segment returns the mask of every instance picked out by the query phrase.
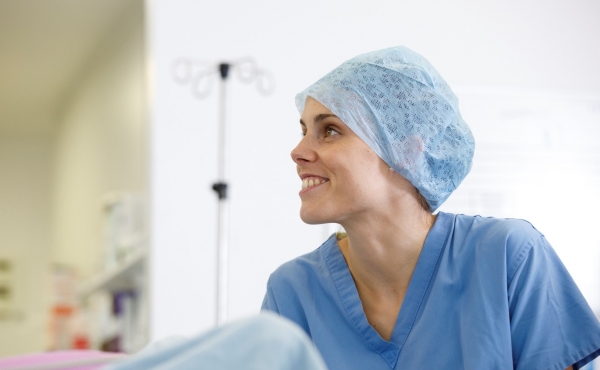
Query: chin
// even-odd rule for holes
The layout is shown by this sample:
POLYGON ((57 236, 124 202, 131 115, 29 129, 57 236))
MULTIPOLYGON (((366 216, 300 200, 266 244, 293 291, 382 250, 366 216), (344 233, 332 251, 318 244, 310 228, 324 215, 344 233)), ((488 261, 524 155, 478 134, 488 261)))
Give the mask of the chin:
POLYGON ((311 225, 315 225, 328 223, 328 221, 321 220, 319 217, 315 217, 305 216, 301 213, 300 217, 304 223, 311 225))
POLYGON ((300 217, 303 222, 307 224, 314 225, 329 223, 333 222, 327 217, 321 213, 309 210, 306 210, 301 208, 300 213, 300 217))

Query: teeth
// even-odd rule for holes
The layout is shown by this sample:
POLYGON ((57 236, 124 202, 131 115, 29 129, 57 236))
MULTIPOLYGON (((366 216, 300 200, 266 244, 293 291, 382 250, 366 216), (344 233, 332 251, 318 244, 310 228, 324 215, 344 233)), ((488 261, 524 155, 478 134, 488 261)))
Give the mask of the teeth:
POLYGON ((308 179, 309 178, 304 178, 306 179, 302 180, 302 189, 305 189, 313 186, 322 184, 328 181, 328 180, 316 178, 312 178, 308 179))

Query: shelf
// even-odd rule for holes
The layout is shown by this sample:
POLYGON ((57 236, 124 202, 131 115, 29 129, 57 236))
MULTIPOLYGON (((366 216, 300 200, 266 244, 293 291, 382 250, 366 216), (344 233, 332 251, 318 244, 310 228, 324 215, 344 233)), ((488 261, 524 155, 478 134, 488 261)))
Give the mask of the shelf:
POLYGON ((102 291, 115 291, 133 289, 138 288, 140 284, 138 280, 140 275, 144 268, 145 262, 148 254, 145 248, 141 248, 125 258, 120 265, 93 278, 88 282, 82 285, 78 291, 78 295, 80 299, 85 299, 95 293, 102 291))

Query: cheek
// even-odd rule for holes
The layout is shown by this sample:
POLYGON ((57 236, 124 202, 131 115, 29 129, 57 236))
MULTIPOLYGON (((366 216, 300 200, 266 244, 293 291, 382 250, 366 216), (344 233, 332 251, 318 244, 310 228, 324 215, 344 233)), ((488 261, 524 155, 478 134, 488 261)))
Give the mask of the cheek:
POLYGON ((376 188, 380 178, 378 161, 378 157, 374 159, 369 156, 360 156, 355 153, 349 153, 342 161, 332 164, 332 171, 335 175, 336 183, 335 183, 337 190, 341 193, 351 193, 352 196, 358 196, 363 197, 376 188))
POLYGON ((386 171, 388 167, 371 148, 366 145, 363 141, 356 137, 343 142, 338 145, 320 153, 322 163, 326 167, 332 178, 334 193, 343 196, 358 196, 362 198, 369 197, 369 192, 380 191, 379 187, 383 176, 387 175, 386 171))
POLYGON ((357 150, 348 152, 344 156, 343 165, 350 176, 363 180, 366 179, 372 179, 379 176, 381 169, 380 161, 382 162, 380 158, 373 152, 370 149, 366 150, 364 149, 360 151, 357 150))
POLYGON ((357 158, 351 174, 357 192, 356 196, 359 196, 366 201, 373 202, 382 197, 386 197, 388 180, 389 175, 388 166, 375 154, 371 150, 365 155, 357 158))

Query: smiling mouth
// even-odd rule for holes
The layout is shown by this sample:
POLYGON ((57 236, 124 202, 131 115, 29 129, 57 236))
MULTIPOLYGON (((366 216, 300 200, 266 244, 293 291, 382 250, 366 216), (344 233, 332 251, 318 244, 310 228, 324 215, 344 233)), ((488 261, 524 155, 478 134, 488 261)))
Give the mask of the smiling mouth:
POLYGON ((302 180, 302 190, 308 189, 308 188, 319 185, 320 185, 330 181, 327 179, 315 177, 307 177, 302 180))

